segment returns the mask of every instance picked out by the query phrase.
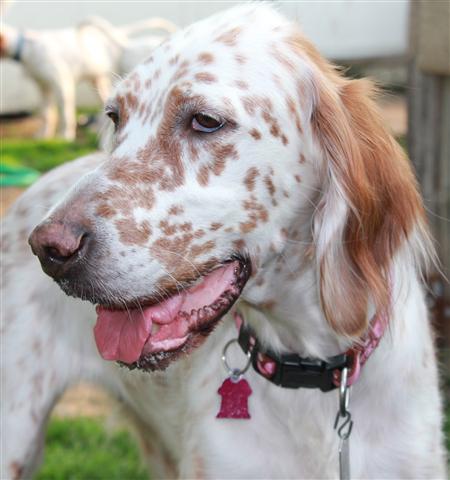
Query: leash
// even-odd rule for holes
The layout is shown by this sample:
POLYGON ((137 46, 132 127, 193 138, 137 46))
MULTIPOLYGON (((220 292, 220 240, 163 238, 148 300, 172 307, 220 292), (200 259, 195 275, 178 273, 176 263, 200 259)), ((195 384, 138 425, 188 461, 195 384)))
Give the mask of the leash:
POLYGON ((350 392, 351 386, 359 379, 361 369, 378 345, 385 331, 388 319, 386 313, 375 314, 370 322, 367 334, 362 340, 343 353, 324 360, 310 357, 302 357, 294 353, 278 354, 267 348, 262 347, 253 329, 244 322, 241 315, 235 310, 234 317, 239 333, 237 338, 231 340, 223 347, 222 360, 229 375, 217 392, 222 396, 221 409, 216 418, 251 419, 248 409, 248 398, 253 392, 243 375, 251 366, 258 374, 279 387, 292 389, 305 388, 316 388, 323 392, 327 392, 338 389, 339 404, 334 426, 339 439, 339 472, 341 480, 350 480, 350 446, 349 441, 353 426, 353 422, 349 408, 350 392), (247 356, 247 363, 241 368, 232 368, 227 361, 227 350, 236 342, 247 356))

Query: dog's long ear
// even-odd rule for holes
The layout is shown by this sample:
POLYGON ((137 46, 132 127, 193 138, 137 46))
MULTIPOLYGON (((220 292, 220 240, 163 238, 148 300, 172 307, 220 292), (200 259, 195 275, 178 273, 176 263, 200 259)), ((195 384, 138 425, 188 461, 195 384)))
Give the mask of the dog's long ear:
POLYGON ((370 81, 345 79, 324 62, 317 83, 316 102, 312 117, 313 130, 322 148, 326 173, 325 190, 315 218, 314 231, 320 274, 320 292, 324 312, 333 329, 344 336, 359 336, 367 327, 368 304, 372 304, 377 312, 390 307, 389 277, 394 255, 418 230, 426 231, 423 207, 410 164, 401 148, 384 127, 373 99, 374 89, 370 81))

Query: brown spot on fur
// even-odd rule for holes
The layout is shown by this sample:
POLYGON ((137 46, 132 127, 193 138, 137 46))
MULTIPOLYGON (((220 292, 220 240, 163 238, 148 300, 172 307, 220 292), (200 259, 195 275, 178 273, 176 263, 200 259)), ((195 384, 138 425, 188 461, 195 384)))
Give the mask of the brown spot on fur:
POLYGON ((248 90, 249 88, 249 86, 247 82, 241 80, 237 80, 235 83, 235 84, 239 89, 244 90, 248 90))
POLYGON ((125 97, 125 102, 126 100, 127 105, 130 109, 135 110, 137 109, 138 101, 137 96, 133 94, 130 92, 128 92, 125 97))
POLYGON ((168 212, 170 216, 171 215, 172 215, 176 216, 181 214, 184 213, 184 208, 180 205, 172 205, 168 212))
POLYGON ((299 113, 297 108, 295 102, 292 97, 288 96, 286 99, 286 103, 288 108, 289 114, 294 115, 296 127, 298 132, 302 135, 303 131, 299 113))
POLYGON ((119 120, 118 129, 122 129, 127 123, 129 119, 129 114, 128 105, 124 97, 119 95, 117 98, 117 102, 119 113, 119 120))
POLYGON ((124 218, 114 222, 117 229, 121 243, 128 245, 144 245, 147 241, 151 234, 151 228, 147 220, 138 225, 134 219, 130 218, 124 218))
POLYGON ((199 152, 197 148, 194 143, 195 142, 190 141, 189 144, 189 151, 191 159, 195 161, 198 160, 199 156, 199 152))
POLYGON ((297 74, 296 67, 294 63, 290 58, 280 51, 276 45, 272 45, 270 49, 270 54, 283 66, 289 71, 289 74, 297 74))
POLYGON ((235 145, 231 144, 226 144, 215 150, 215 151, 216 156, 219 156, 223 158, 228 158, 237 159, 238 157, 238 153, 235 147, 235 145))
POLYGON ((210 240, 200 245, 193 245, 190 250, 190 255, 191 253, 192 257, 196 257, 208 252, 215 248, 216 244, 214 241, 210 240))
POLYGON ((249 233, 257 227, 259 221, 267 222, 269 216, 267 210, 263 205, 259 204, 253 196, 252 196, 250 200, 246 200, 242 203, 244 210, 249 211, 248 217, 248 221, 240 223, 240 231, 243 233, 249 233))
POLYGON ((213 163, 211 169, 214 174, 218 176, 222 173, 224 169, 228 158, 234 159, 238 159, 238 154, 234 145, 232 144, 225 144, 215 143, 210 146, 213 156, 213 163))
POLYGON ((103 203, 99 204, 96 210, 96 215, 103 218, 110 218, 116 215, 116 211, 110 204, 106 203, 103 203))
POLYGON ((217 77, 214 75, 210 73, 206 72, 200 72, 196 74, 195 75, 195 79, 197 82, 210 84, 216 82, 217 82, 217 77))
POLYGON ((212 167, 212 171, 216 176, 220 176, 224 169, 226 164, 225 159, 220 157, 216 157, 214 160, 212 167))
POLYGON ((247 96, 242 98, 242 103, 245 110, 248 114, 253 116, 256 112, 257 103, 255 97, 251 97, 247 96))
POLYGON ((159 238, 154 242, 150 248, 151 254, 167 268, 173 269, 174 268, 179 267, 181 261, 187 254, 194 237, 189 233, 186 233, 174 236, 170 238, 164 237, 159 238))
POLYGON ((215 222, 211 224, 210 229, 212 231, 216 231, 220 229, 222 226, 223 228, 223 224, 218 222, 215 222))
MULTIPOLYGON (((105 218, 109 218, 121 212, 123 216, 127 216, 132 208, 139 207, 148 210, 152 210, 154 203, 154 195, 150 187, 139 187, 139 178, 135 182, 135 186, 132 197, 129 197, 127 189, 114 186, 103 192, 96 195, 94 199, 99 202, 98 206, 96 210, 96 214, 105 218)), ((115 174, 120 174, 120 170, 115 172, 115 174)), ((131 171, 126 174, 131 174, 131 171)))
POLYGON ((253 219, 250 220, 246 222, 241 222, 240 225, 240 229, 241 233, 245 233, 243 234, 249 233, 254 230, 257 226, 257 222, 253 219))
POLYGON ((267 174, 264 178, 264 182, 271 197, 273 197, 276 191, 275 186, 270 176, 268 175, 267 174))
POLYGON ((205 231, 201 229, 199 229, 194 232, 194 237, 198 239, 198 238, 202 238, 205 234, 205 231))
POLYGON ((203 165, 200 169, 197 175, 197 182, 202 186, 206 186, 209 182, 209 170, 208 166, 204 165, 203 165))
POLYGON ((242 252, 245 248, 246 247, 246 243, 243 239, 233 240, 233 245, 234 249, 238 251, 238 252, 242 252))
POLYGON ((180 225, 180 230, 184 232, 188 232, 192 231, 192 223, 190 222, 184 222, 184 223, 180 225))
POLYGON ((297 182, 297 183, 301 183, 301 179, 300 175, 295 175, 294 177, 297 182))
POLYGON ((204 63, 202 64, 206 65, 210 64, 214 62, 214 55, 208 52, 203 52, 199 54, 198 58, 199 62, 204 63))
POLYGON ((244 55, 240 54, 236 54, 235 57, 236 62, 240 64, 241 65, 245 64, 247 62, 247 58, 244 55))
POLYGON ((256 167, 252 167, 247 170, 247 171, 246 175, 244 179, 244 184, 245 184, 248 191, 253 191, 255 186, 255 180, 259 173, 258 169, 256 167))
POLYGON ((254 128, 249 132, 252 137, 256 140, 262 139, 261 138, 261 133, 255 128, 254 128))
POLYGON ((274 123, 271 126, 270 131, 271 135, 273 135, 275 137, 279 137, 280 135, 280 130, 278 124, 274 123))
POLYGON ((215 41, 220 42, 228 46, 235 46, 237 43, 237 39, 240 34, 242 30, 242 28, 240 27, 236 27, 218 36, 215 40, 215 41))
POLYGON ((168 221, 164 220, 161 220, 159 224, 159 227, 164 234, 164 235, 169 236, 171 236, 175 234, 177 230, 177 226, 174 224, 169 224, 168 221))

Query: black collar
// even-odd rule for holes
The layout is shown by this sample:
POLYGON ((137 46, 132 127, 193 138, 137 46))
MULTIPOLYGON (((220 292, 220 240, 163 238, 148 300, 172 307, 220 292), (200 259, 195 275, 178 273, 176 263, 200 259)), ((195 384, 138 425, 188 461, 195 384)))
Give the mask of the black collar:
POLYGON ((13 56, 12 55, 12 59, 16 61, 20 61, 22 56, 23 49, 25 42, 25 36, 23 32, 20 32, 17 43, 17 46, 13 56))
POLYGON ((324 392, 330 391, 336 388, 335 381, 335 372, 340 372, 346 367, 350 368, 352 362, 350 357, 346 353, 334 356, 325 361, 313 358, 303 358, 295 354, 286 354, 278 355, 268 349, 264 350, 259 343, 251 327, 243 323, 239 332, 238 342, 242 349, 246 354, 251 351, 251 359, 253 367, 257 373, 276 385, 286 388, 317 388, 324 392), (269 360, 275 364, 275 371, 271 374, 267 374, 261 368, 259 363, 263 360, 269 360))

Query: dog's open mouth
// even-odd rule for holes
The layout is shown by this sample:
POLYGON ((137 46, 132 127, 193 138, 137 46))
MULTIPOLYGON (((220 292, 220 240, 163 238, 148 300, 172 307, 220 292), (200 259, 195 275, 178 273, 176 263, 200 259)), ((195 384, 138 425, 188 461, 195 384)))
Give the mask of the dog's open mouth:
POLYGON ((200 279, 199 283, 176 294, 161 303, 137 309, 114 310, 101 306, 97 307, 97 322, 94 328, 95 339, 99 352, 104 359, 117 361, 131 368, 139 368, 145 370, 163 369, 182 354, 187 353, 202 342, 222 317, 237 300, 250 275, 250 263, 242 260, 235 260, 224 264, 200 279))

